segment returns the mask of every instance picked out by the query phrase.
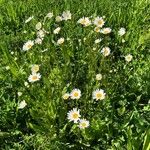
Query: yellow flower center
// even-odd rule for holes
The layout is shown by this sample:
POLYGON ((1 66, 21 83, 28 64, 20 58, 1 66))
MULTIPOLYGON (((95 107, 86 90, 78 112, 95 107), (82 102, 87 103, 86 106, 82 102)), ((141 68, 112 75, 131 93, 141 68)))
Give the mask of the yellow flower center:
POLYGON ((102 93, 97 93, 96 96, 97 98, 101 98, 103 96, 102 93))
POLYGON ((98 22, 98 25, 102 25, 103 23, 102 19, 101 21, 100 19, 98 22))
POLYGON ((79 96, 78 92, 75 92, 74 95, 74 97, 78 97, 79 96))
POLYGON ((84 122, 80 124, 82 125, 81 126, 84 128, 88 125, 84 122))
POLYGON ((33 76, 32 79, 33 80, 37 80, 37 76, 33 76))
POLYGON ((32 46, 30 43, 27 47, 30 49, 32 46))
POLYGON ((73 119, 78 119, 79 117, 80 116, 76 113, 75 113, 72 115, 73 119))
POLYGON ((95 29, 95 32, 99 32, 100 30, 97 26, 95 29))

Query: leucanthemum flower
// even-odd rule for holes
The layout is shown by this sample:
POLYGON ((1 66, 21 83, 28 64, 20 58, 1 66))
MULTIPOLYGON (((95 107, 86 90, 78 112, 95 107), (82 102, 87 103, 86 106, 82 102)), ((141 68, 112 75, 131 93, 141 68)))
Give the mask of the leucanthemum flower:
POLYGON ((46 33, 44 30, 40 29, 37 33, 37 37, 42 39, 42 37, 43 39, 46 33))
POLYGON ((122 36, 126 33, 126 29, 124 28, 120 28, 119 32, 118 30, 118 35, 121 36, 122 36))
POLYGON ((67 100, 70 96, 70 94, 68 93, 66 93, 61 97, 65 100, 67 100))
POLYGON ((32 73, 37 73, 39 70, 39 65, 35 64, 33 65, 32 65, 31 69, 32 73))
POLYGON ((100 27, 96 27, 95 26, 94 31, 98 33, 99 31, 100 33, 100 27))
POLYGON ((94 91, 92 97, 93 95, 93 99, 100 100, 106 99, 105 98, 106 92, 105 94, 104 90, 100 89, 98 89, 94 91))
POLYGON ((96 80, 100 81, 102 78, 102 74, 97 74, 96 76, 96 80))
POLYGON ((89 121, 85 119, 80 119, 79 122, 79 127, 80 129, 84 129, 88 127, 89 127, 89 121))
POLYGON ((105 57, 109 55, 111 50, 110 49, 109 47, 104 47, 101 52, 105 57))
POLYGON ((40 80, 41 76, 40 73, 33 73, 28 77, 28 81, 32 83, 37 81, 40 80))
POLYGON ((96 17, 93 23, 95 24, 93 25, 97 25, 95 26, 102 28, 100 27, 104 27, 102 26, 106 23, 105 22, 102 17, 96 17))
POLYGON ((64 11, 62 15, 62 19, 64 20, 68 20, 71 19, 71 15, 72 16, 70 12, 71 11, 66 10, 68 11, 64 11))
POLYGON ((111 33, 112 29, 111 31, 111 28, 103 28, 100 32, 104 34, 108 34, 111 33))
POLYGON ((39 30, 43 27, 42 26, 41 22, 38 22, 35 27, 37 29, 35 30, 39 30))
POLYGON ((130 62, 132 60, 133 56, 130 54, 129 54, 125 56, 125 60, 128 62, 130 62))
POLYGON ((60 38, 59 40, 58 38, 57 44, 59 45, 64 43, 64 38, 60 38))
POLYGON ((95 42, 95 44, 97 44, 101 42, 103 40, 101 39, 96 39, 95 42))
POLYGON ((18 106, 18 109, 22 109, 28 104, 24 101, 26 100, 24 100, 20 102, 18 106))
POLYGON ((36 38, 34 42, 36 43, 34 44, 42 44, 43 38, 36 38))
POLYGON ((26 42, 23 46, 23 51, 27 51, 32 48, 33 44, 34 46, 34 41, 29 40, 29 41, 26 42))
POLYGON ((55 17, 56 22, 60 22, 64 19, 60 16, 56 16, 56 19, 55 17))
POLYGON ((27 23, 31 21, 34 17, 35 16, 33 16, 29 17, 26 21, 25 19, 25 23, 27 23))
POLYGON ((59 27, 57 27, 53 32, 54 34, 58 34, 60 32, 61 28, 59 27))
POLYGON ((72 108, 74 109, 72 110, 67 113, 67 117, 70 122, 73 121, 74 123, 78 123, 79 118, 81 117, 80 112, 81 111, 76 108, 72 108))
POLYGON ((78 89, 73 89, 70 95, 71 99, 79 99, 81 96, 81 91, 78 89))
POLYGON ((87 17, 83 17, 79 19, 78 22, 79 23, 86 27, 87 26, 91 25, 91 22, 89 18, 87 17))

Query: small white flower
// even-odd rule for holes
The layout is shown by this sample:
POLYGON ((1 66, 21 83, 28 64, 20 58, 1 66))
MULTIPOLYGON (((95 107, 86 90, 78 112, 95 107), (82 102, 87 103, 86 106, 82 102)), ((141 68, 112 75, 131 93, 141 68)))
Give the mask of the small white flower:
POLYGON ((55 17, 56 22, 60 22, 64 19, 60 16, 56 16, 56 19, 55 17))
POLYGON ((39 30, 43 27, 42 26, 41 22, 38 22, 35 27, 37 29, 35 30, 39 30))
POLYGON ((32 83, 37 81, 40 80, 41 76, 40 73, 33 73, 28 77, 28 81, 32 83))
POLYGON ((36 38, 35 40, 35 44, 42 44, 43 39, 39 38, 36 38))
POLYGON ((70 95, 71 99, 79 99, 81 96, 81 91, 78 89, 73 89, 70 95))
POLYGON ((124 28, 120 28, 119 32, 118 30, 118 35, 121 36, 122 36, 126 33, 126 29, 124 28))
POLYGON ((43 38, 44 38, 46 32, 43 30, 39 30, 37 33, 37 37, 42 39, 43 38))
POLYGON ((79 23, 86 27, 87 26, 91 25, 91 22, 89 18, 87 17, 83 17, 79 19, 78 22, 79 23))
POLYGON ((15 54, 13 53, 15 52, 11 51, 11 55, 15 54))
POLYGON ((61 28, 59 27, 57 27, 53 32, 54 34, 58 34, 60 32, 61 28))
POLYGON ((11 68, 8 66, 6 66, 6 70, 9 70, 11 68))
POLYGON ((24 100, 20 102, 18 106, 18 109, 22 109, 28 104, 24 101, 26 100, 24 100))
POLYGON ((105 22, 102 17, 96 17, 94 21, 94 25, 97 25, 95 26, 102 28, 100 27, 104 27, 102 26, 106 23, 105 22))
POLYGON ((94 31, 98 33, 99 31, 100 33, 100 27, 96 27, 95 26, 94 31))
POLYGON ((33 16, 29 17, 26 21, 25 19, 25 23, 27 23, 31 21, 34 17, 35 16, 33 16))
POLYGON ((101 52, 105 57, 109 55, 111 50, 110 49, 109 47, 104 47, 101 52))
POLYGON ((100 32, 104 34, 108 34, 111 33, 112 29, 111 31, 111 28, 103 28, 100 32))
POLYGON ((70 96, 70 94, 68 93, 66 93, 61 97, 65 100, 67 100, 70 96))
POLYGON ((79 127, 80 129, 84 129, 88 127, 89 127, 89 121, 88 121, 85 119, 80 119, 79 122, 79 127))
POLYGON ((77 123, 80 117, 81 117, 80 112, 81 111, 76 109, 78 108, 73 108, 73 110, 72 110, 67 113, 67 117, 69 121, 74 121, 72 122, 77 123))
POLYGON ((23 46, 23 51, 27 51, 32 48, 33 44, 34 46, 34 41, 29 40, 29 41, 26 42, 23 46))
POLYGON ((66 10, 68 11, 64 11, 62 15, 62 19, 64 20, 68 20, 71 19, 71 15, 72 16, 70 12, 71 11, 66 10))
POLYGON ((53 13, 51 12, 47 14, 46 17, 49 18, 49 19, 53 17, 53 13))
POLYGON ((128 62, 130 62, 132 60, 133 56, 130 54, 129 54, 125 56, 125 60, 128 62))
POLYGON ((98 80, 98 81, 102 79, 102 75, 101 74, 97 74, 96 76, 96 80, 98 80))
POLYGON ((101 90, 98 89, 94 91, 92 95, 93 95, 93 99, 100 100, 106 99, 105 98, 106 93, 104 93, 104 90, 100 89, 101 90))
POLYGON ((57 44, 59 45, 64 43, 64 38, 60 38, 59 40, 58 38, 57 44))
POLYGON ((17 93, 19 97, 20 96, 22 95, 22 92, 19 92, 17 93))
POLYGON ((101 42, 103 40, 101 39, 96 39, 95 42, 95 44, 97 44, 101 42))

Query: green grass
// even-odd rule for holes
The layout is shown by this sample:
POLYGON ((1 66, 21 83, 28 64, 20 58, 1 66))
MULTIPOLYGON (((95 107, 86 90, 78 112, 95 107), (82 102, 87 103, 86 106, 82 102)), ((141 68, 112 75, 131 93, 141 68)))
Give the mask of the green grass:
POLYGON ((85 0, 82 1, 78 0, 52 0, 48 1, 40 0, 15 0, 8 1, 6 0, 0 0, 0 83, 0 149, 9 150, 29 150, 33 149, 38 150, 68 150, 66 149, 78 150, 82 149, 87 150, 148 150, 150 147, 150 130, 149 126, 150 120, 149 114, 150 110, 149 102, 150 94, 150 14, 150 2, 147 0, 99 0, 95 1, 85 0), (26 52, 22 51, 23 44, 28 40, 34 40, 36 36, 36 31, 35 27, 36 23, 41 22, 48 12, 53 12, 54 16, 61 15, 64 10, 70 10, 72 14, 72 19, 67 21, 56 24, 53 18, 45 22, 44 28, 51 33, 45 37, 42 45, 34 45, 32 49, 26 52), (106 21, 105 27, 110 27, 112 30, 112 34, 104 36, 93 32, 93 25, 85 28, 76 23, 83 16, 91 17, 104 16, 106 21), (80 110, 82 116, 90 121, 90 126, 84 130, 79 129, 77 125, 67 120, 67 114, 71 109, 76 107, 80 110), (29 83, 29 88, 24 85, 31 73, 31 64, 40 64, 40 69, 39 71, 42 76, 40 81, 33 83, 29 83), (66 92, 70 92, 75 88, 80 89, 82 94, 80 100, 63 100, 62 95, 66 92), (106 98, 102 101, 96 101, 92 99, 92 91, 99 88, 106 92, 106 98), (111 50, 111 54, 107 57, 103 57, 100 52, 103 46, 109 46, 111 50), (62 46, 55 45, 52 41, 56 41, 60 37, 64 37, 65 41, 62 46), (117 31, 122 27, 126 28, 126 34, 122 37, 117 36, 117 31), (127 54, 133 54, 133 60, 127 64, 124 58, 127 54), (22 109, 18 109, 18 105, 22 100, 26 100, 27 106, 22 109), (58 25, 62 28, 59 35, 54 35, 53 31, 58 25), (97 73, 101 73, 103 77, 101 81, 96 81, 95 77, 97 73), (96 38, 103 38, 102 42, 96 46, 94 42, 96 38), (24 22, 31 15, 35 18, 26 24, 24 22), (23 92, 22 97, 17 95, 18 92, 23 92), (126 43, 121 43, 123 37, 126 43), (77 41, 81 38, 81 44, 77 41), (92 47, 96 47, 95 52, 92 47), (9 66, 9 71, 5 68, 9 66), (85 42, 83 38, 87 38, 85 42), (10 52, 14 52, 13 56, 10 52), (70 41, 66 40, 69 37, 70 41), (43 52, 46 48, 47 51, 43 52))

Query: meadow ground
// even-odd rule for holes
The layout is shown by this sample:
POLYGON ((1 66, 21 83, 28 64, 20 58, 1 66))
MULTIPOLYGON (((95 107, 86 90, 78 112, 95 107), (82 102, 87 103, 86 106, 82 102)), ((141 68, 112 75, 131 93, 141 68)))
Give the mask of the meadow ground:
POLYGON ((146 0, 59 0, 0 0, 0 149, 5 150, 68 150, 66 149, 78 150, 82 149, 87 150, 150 150, 150 130, 149 126, 150 122, 150 1, 146 0))

